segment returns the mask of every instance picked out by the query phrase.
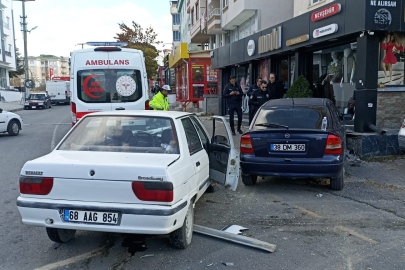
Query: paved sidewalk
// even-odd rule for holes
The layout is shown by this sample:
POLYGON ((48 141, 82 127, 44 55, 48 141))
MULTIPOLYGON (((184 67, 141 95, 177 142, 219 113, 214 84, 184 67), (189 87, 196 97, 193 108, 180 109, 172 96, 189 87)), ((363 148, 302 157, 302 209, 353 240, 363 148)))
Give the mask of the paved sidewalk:
POLYGON ((24 109, 24 106, 20 104, 20 101, 16 101, 14 102, 0 102, 0 108, 4 110, 4 111, 15 112, 20 111, 24 109))

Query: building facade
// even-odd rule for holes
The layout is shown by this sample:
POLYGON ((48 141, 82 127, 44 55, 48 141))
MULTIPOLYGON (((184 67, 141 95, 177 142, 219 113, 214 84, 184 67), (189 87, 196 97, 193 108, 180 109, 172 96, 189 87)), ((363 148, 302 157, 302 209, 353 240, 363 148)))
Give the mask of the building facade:
POLYGON ((41 55, 38 57, 31 57, 33 56, 28 57, 29 77, 37 84, 35 85, 45 84, 46 81, 50 80, 54 77, 69 77, 70 73, 69 58, 65 57, 59 57, 52 55, 41 55))
POLYGON ((177 5, 178 1, 170 1, 170 12, 172 16, 172 22, 173 42, 173 46, 176 47, 180 44, 181 39, 180 32, 180 15, 177 9, 177 5))
POLYGON ((16 71, 17 67, 17 60, 15 42, 14 18, 12 2, 11 0, 0 0, 1 7, 0 18, 0 33, 1 37, 0 60, 0 88, 5 88, 10 85, 9 82, 9 71, 16 71))
MULTIPOLYGON (((238 76, 240 68, 245 67, 240 82, 246 89, 250 82, 260 76, 267 80, 269 72, 274 72, 284 85, 286 92, 297 77, 303 75, 310 83, 314 96, 333 100, 340 113, 344 113, 350 98, 354 96, 356 101, 354 128, 356 132, 368 132, 370 123, 387 129, 398 129, 405 114, 405 105, 399 103, 405 96, 405 76, 404 72, 405 58, 405 18, 404 0, 379 1, 375 0, 355 0, 318 1, 296 0, 294 10, 298 15, 271 26, 258 32, 216 49, 212 53, 212 67, 220 70, 222 81, 220 85, 222 90, 230 74, 238 76)), ((226 115, 226 106, 222 103, 222 113, 226 115)))

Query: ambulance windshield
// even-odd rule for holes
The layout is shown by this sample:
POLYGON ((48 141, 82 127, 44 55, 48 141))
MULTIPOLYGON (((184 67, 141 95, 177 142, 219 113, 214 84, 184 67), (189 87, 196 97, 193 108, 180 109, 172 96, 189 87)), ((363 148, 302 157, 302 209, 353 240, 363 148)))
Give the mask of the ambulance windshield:
POLYGON ((139 100, 142 96, 142 82, 140 70, 112 69, 95 69, 93 70, 86 70, 78 71, 77 89, 78 93, 78 98, 85 103, 110 103, 133 102, 139 100))

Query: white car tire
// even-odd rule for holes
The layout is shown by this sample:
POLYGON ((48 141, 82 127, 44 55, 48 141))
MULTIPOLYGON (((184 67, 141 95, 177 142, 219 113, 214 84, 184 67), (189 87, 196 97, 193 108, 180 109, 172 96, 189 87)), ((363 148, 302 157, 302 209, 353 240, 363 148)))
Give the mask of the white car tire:
POLYGON ((19 123, 15 120, 11 120, 8 125, 8 127, 7 131, 10 136, 17 136, 19 133, 20 128, 19 123))
POLYGON ((76 230, 59 229, 55 228, 46 228, 47 234, 50 240, 57 243, 65 243, 71 240, 74 236, 76 232, 76 230))
POLYGON ((193 232, 194 220, 194 211, 193 204, 191 201, 182 227, 171 233, 170 234, 169 239, 170 237, 170 243, 174 248, 179 249, 185 249, 191 244, 193 232))

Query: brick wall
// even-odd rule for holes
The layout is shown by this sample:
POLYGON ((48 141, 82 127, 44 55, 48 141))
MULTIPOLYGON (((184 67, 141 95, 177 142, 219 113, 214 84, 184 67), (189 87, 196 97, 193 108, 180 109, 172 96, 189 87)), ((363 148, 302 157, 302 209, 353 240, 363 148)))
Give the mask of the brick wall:
POLYGON ((378 92, 377 101, 377 126, 381 128, 390 129, 399 129, 403 120, 405 116, 405 92, 378 92))

